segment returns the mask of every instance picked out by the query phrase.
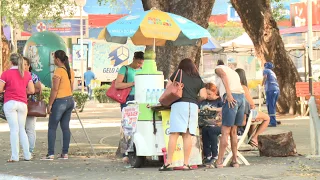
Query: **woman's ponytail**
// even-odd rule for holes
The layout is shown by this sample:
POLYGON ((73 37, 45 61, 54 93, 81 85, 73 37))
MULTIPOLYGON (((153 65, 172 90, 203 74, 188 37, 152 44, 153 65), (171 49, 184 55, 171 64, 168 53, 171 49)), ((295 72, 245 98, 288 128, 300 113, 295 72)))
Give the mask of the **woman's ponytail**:
POLYGON ((71 74, 70 67, 69 63, 68 56, 65 56, 64 62, 63 62, 65 66, 67 71, 68 77, 71 83, 71 74))

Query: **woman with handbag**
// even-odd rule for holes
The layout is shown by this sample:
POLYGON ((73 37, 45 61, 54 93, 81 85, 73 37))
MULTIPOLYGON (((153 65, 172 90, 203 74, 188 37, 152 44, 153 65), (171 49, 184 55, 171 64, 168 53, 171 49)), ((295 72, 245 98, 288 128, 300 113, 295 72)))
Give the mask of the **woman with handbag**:
POLYGON ((132 63, 126 66, 122 66, 119 71, 117 77, 115 81, 115 88, 118 89, 122 89, 131 88, 131 89, 130 93, 126 99, 126 101, 124 104, 123 102, 121 105, 121 110, 128 105, 125 103, 128 102, 128 101, 132 101, 134 100, 135 90, 134 83, 134 79, 136 72, 140 71, 143 65, 144 59, 144 53, 140 51, 139 52, 135 52, 134 55, 132 63))
MULTIPOLYGON (((115 81, 115 88, 118 89, 122 89, 131 88, 129 95, 126 98, 126 102, 120 104, 121 110, 121 112, 123 108, 127 106, 127 102, 129 101, 133 101, 134 99, 135 92, 134 83, 134 79, 136 72, 140 71, 143 65, 144 59, 144 53, 140 51, 136 52, 135 51, 132 63, 126 66, 122 66, 119 71, 118 74, 118 75, 115 81)), ((124 163, 128 163, 129 161, 129 159, 126 154, 123 154, 123 161, 124 163)), ((120 145, 121 143, 121 138, 119 143, 120 145)))
MULTIPOLYGON (((29 143, 29 150, 32 154, 35 146, 36 138, 36 129, 35 131, 36 121, 37 117, 28 115, 26 119, 26 132, 28 137, 29 143)), ((23 57, 24 59, 24 63, 25 71, 29 71, 31 73, 33 84, 34 82, 35 89, 35 93, 41 94, 41 83, 39 78, 36 74, 32 72, 31 61, 27 57, 23 57)), ((28 99, 30 100, 28 101, 37 101, 37 94, 32 94, 34 95, 29 95, 28 99)), ((39 98, 41 98, 40 96, 39 98)))
POLYGON ((24 64, 24 59, 20 54, 14 53, 10 55, 10 60, 13 66, 8 70, 2 73, 0 80, 0 93, 5 91, 4 96, 4 104, 3 109, 10 128, 10 141, 12 154, 8 162, 15 162, 19 161, 19 137, 23 149, 24 155, 24 160, 27 161, 31 160, 31 154, 29 151, 29 144, 27 135, 25 130, 25 126, 27 113, 27 94, 34 94, 34 85, 32 81, 32 78, 29 72, 25 71, 24 64))
POLYGON ((48 106, 47 111, 50 114, 49 119, 48 128, 49 126, 48 135, 48 154, 40 160, 54 160, 54 151, 56 136, 56 130, 59 123, 61 127, 63 135, 63 145, 62 152, 59 159, 68 159, 68 153, 71 135, 69 125, 72 111, 74 107, 73 90, 74 74, 74 70, 70 69, 68 57, 63 50, 57 50, 54 54, 54 62, 57 67, 54 72, 52 80, 52 87, 48 106))
POLYGON ((191 170, 192 168, 189 164, 189 160, 191 152, 192 146, 192 141, 191 136, 196 135, 196 129, 198 125, 198 104, 199 100, 202 100, 207 98, 207 94, 202 80, 194 63, 191 59, 186 58, 181 61, 179 65, 177 70, 173 73, 167 85, 167 89, 171 89, 170 86, 173 85, 178 85, 183 87, 182 93, 182 97, 176 101, 171 105, 170 122, 170 133, 169 138, 167 159, 166 163, 158 171, 169 171, 174 169, 171 167, 173 155, 176 147, 178 137, 182 135, 183 140, 184 156, 184 161, 183 170, 191 170), (176 80, 181 83, 176 84, 176 80), (198 95, 200 95, 200 99, 199 99, 198 95))

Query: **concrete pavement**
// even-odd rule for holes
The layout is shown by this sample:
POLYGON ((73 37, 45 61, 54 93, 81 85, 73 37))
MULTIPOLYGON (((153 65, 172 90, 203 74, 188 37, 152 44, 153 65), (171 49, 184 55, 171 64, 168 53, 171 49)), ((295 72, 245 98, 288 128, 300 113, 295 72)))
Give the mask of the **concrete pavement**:
POLYGON ((247 151, 243 153, 251 164, 250 166, 242 166, 238 169, 227 167, 220 169, 210 169, 202 168, 188 172, 177 171, 171 172, 159 172, 158 168, 162 164, 154 161, 148 161, 144 167, 139 169, 126 168, 120 159, 115 158, 113 154, 117 147, 119 134, 120 116, 119 108, 117 104, 96 104, 91 101, 80 115, 83 123, 99 156, 96 158, 93 157, 88 143, 79 123, 74 114, 71 123, 71 129, 73 137, 71 141, 70 152, 70 160, 39 161, 39 159, 46 154, 47 148, 47 119, 39 119, 37 123, 37 142, 34 156, 35 160, 31 162, 5 163, 10 156, 9 129, 5 121, 0 121, 0 141, 2 153, 0 155, 0 179, 28 178, 47 179, 75 179, 79 180, 84 179, 202 179, 206 178, 223 179, 314 179, 320 179, 320 159, 310 159, 303 157, 309 154, 310 145, 309 130, 309 119, 294 119, 291 117, 286 120, 282 120, 282 124, 276 128, 292 131, 298 152, 301 156, 282 158, 275 158, 259 157, 258 151, 247 151))

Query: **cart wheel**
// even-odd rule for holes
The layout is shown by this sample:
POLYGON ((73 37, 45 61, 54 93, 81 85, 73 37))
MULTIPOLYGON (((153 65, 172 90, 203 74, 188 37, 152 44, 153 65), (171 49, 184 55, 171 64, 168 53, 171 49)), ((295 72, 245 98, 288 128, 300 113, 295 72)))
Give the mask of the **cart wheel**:
POLYGON ((134 144, 134 152, 130 152, 128 153, 129 161, 132 167, 135 168, 139 168, 144 164, 146 157, 144 156, 137 156, 136 153, 136 149, 134 144))

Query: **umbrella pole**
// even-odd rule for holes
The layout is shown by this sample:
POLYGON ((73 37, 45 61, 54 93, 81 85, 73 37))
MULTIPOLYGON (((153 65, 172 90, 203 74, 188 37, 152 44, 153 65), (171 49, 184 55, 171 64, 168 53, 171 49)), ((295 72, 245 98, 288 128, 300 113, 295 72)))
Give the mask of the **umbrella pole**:
POLYGON ((153 50, 155 53, 155 38, 153 38, 154 42, 153 40, 153 50))

